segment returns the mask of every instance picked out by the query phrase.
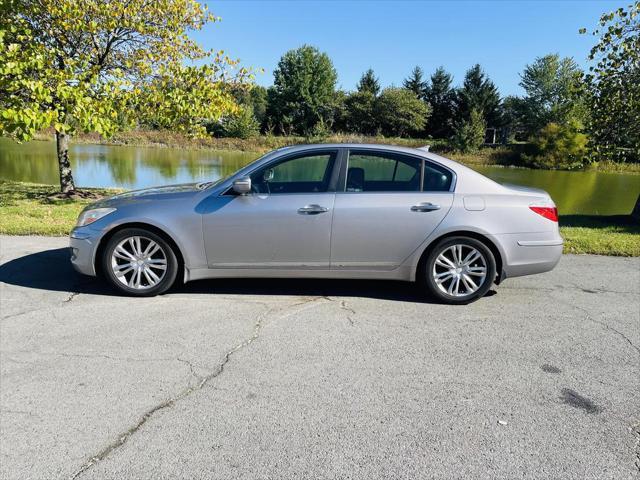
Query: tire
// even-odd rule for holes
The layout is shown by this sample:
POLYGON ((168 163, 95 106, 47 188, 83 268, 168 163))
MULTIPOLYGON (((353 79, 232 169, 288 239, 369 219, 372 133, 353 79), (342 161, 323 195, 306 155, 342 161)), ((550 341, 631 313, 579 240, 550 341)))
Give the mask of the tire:
POLYGON ((422 279, 429 293, 439 301, 446 304, 462 305, 470 303, 485 295, 491 287, 496 276, 496 263, 493 253, 485 244, 474 238, 462 236, 446 238, 437 243, 430 251, 423 268, 422 279))
POLYGON ((119 292, 132 296, 146 297, 161 294, 170 288, 176 279, 178 268, 178 261, 174 251, 167 241, 161 236, 153 232, 139 228, 128 228, 117 232, 108 241, 103 251, 102 260, 102 270, 109 283, 119 292))

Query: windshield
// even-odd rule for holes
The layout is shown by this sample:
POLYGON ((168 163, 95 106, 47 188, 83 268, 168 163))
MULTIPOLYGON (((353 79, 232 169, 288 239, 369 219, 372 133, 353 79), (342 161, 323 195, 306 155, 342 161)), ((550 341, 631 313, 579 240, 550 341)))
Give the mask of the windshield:
POLYGON ((291 147, 286 147, 282 147, 278 149, 261 156, 252 162, 231 173, 216 180, 212 181, 205 181, 197 184, 198 189, 202 190, 214 187, 221 184, 228 179, 236 175, 240 171, 258 162, 267 156, 291 147))
POLYGON ((234 171, 234 173, 222 177, 214 181, 209 181, 201 182, 197 184, 197 188, 201 190, 207 189, 215 186, 218 185, 226 180, 236 173, 234 171))

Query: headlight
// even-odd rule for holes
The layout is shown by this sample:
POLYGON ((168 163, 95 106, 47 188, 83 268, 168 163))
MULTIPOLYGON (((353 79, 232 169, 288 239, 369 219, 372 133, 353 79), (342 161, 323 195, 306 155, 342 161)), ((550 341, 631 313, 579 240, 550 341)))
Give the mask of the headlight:
POLYGON ((88 225, 94 222, 115 211, 115 208, 95 208, 97 209, 92 209, 82 212, 78 218, 76 226, 79 227, 88 225))

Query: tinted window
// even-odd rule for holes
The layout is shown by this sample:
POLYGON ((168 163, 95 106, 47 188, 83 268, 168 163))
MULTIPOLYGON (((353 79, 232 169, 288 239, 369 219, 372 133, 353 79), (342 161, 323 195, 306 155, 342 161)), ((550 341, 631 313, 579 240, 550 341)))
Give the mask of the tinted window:
POLYGON ((383 192, 406 191, 420 191, 420 185, 421 159, 390 153, 351 150, 349 154, 346 184, 346 192, 383 192))
POLYGON ((328 190, 332 170, 336 156, 336 152, 315 152, 311 154, 307 154, 287 159, 279 163, 266 166, 251 174, 252 186, 253 190, 260 193, 303 193, 324 192, 328 190))
POLYGON ((425 164, 423 187, 423 191, 449 191, 450 189, 453 177, 451 172, 442 167, 427 161, 425 164))

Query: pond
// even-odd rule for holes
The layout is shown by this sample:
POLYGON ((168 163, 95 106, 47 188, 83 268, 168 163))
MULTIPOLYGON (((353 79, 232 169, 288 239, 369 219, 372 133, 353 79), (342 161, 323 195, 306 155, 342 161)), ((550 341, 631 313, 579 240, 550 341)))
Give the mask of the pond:
MULTIPOLYGON (((85 187, 118 187, 130 189, 166 184, 208 180, 213 180, 230 174, 259 156, 255 153, 224 151, 176 149, 157 147, 145 147, 90 145, 72 145, 70 155, 76 184, 85 187)), ((640 192, 640 175, 615 173, 553 171, 495 167, 474 167, 481 173, 501 183, 511 183, 542 188, 551 194, 562 214, 595 214, 606 215, 630 213, 640 192)), ((58 183, 57 165, 54 142, 36 141, 19 145, 8 139, 0 139, 0 179, 52 184, 58 183)))

